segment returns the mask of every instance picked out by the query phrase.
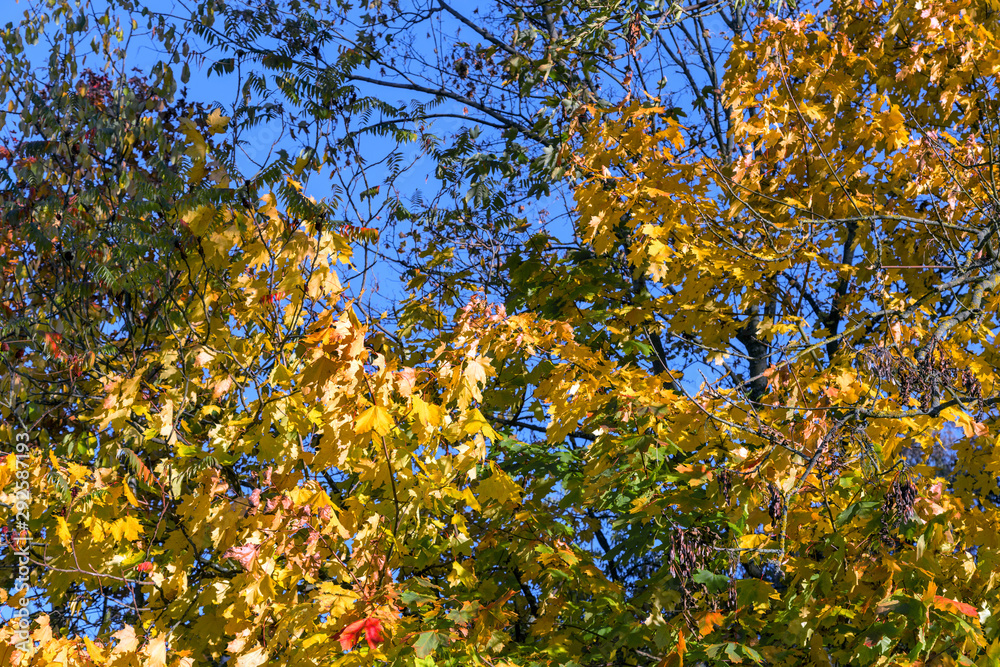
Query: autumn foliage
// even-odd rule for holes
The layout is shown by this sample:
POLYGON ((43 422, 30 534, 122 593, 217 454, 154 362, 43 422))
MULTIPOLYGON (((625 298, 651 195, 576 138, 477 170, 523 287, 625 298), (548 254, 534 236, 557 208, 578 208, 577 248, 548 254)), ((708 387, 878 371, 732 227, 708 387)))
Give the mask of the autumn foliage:
MULTIPOLYGON (((3 33, 11 63, 2 80, 12 137, 0 154, 0 300, 3 434, 11 446, 0 466, 0 603, 31 611, 29 642, 14 619, 0 629, 2 664, 191 667, 203 665, 849 665, 992 665, 1000 662, 1000 459, 995 448, 1000 280, 996 139, 1000 131, 1000 31, 993 10, 977 0, 886 5, 848 0, 800 10, 760 7, 751 27, 734 39, 717 92, 730 149, 712 149, 675 103, 633 93, 632 65, 619 100, 581 103, 535 166, 571 195, 567 237, 541 229, 503 255, 504 300, 453 267, 465 241, 419 248, 420 266, 389 262, 386 238, 416 214, 405 213, 392 188, 368 185, 358 197, 308 195, 310 179, 348 169, 310 148, 246 174, 232 155, 238 124, 216 107, 186 102, 167 63, 146 77, 107 77, 69 64, 33 80, 24 39, 43 26, 32 19, 3 33), (371 266, 407 276, 407 295, 373 308, 371 266), (396 197, 364 219, 339 217, 378 196, 396 197)), ((518 70, 515 41, 467 57, 480 70, 491 57, 522 97, 550 81, 518 70)), ((629 57, 654 40, 642 15, 600 7, 621 24, 629 57)), ((45 24, 72 42, 87 32, 70 6, 54 2, 45 24)), ((291 77, 280 50, 259 57, 291 77)), ((433 226, 425 220, 403 235, 411 242, 433 226)), ((101 54, 117 63, 110 28, 101 54)), ((455 155, 425 147, 446 168, 455 155)), ((357 68, 364 49, 340 54, 357 68)))

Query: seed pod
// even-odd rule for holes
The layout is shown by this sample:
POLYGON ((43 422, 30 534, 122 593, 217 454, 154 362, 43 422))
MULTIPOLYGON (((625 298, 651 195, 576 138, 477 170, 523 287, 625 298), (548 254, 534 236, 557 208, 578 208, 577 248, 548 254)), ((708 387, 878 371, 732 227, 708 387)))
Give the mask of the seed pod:
POLYGON ((772 481, 768 486, 768 490, 770 495, 768 509, 768 514, 776 526, 785 514, 784 500, 783 497, 775 484, 772 481))
POLYGON ((732 479, 733 472, 727 468, 724 468, 718 472, 718 480, 719 486, 727 506, 731 505, 732 479))

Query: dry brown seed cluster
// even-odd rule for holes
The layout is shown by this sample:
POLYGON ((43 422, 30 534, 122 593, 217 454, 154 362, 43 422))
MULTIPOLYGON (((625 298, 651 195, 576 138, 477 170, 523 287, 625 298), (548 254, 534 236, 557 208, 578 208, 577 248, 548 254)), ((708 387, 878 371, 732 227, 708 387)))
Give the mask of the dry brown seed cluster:
POLYGON ((772 481, 768 486, 769 496, 768 513, 773 523, 777 525, 785 514, 784 500, 776 485, 772 481))
POLYGON ((897 479, 892 482, 883 502, 882 509, 883 516, 882 520, 883 526, 897 528, 905 521, 912 519, 915 514, 913 506, 917 498, 917 488, 910 480, 901 481, 897 479))
POLYGON ((890 530, 896 529, 903 523, 915 517, 914 504, 917 498, 917 488, 908 478, 902 481, 898 478, 893 481, 888 490, 883 501, 882 510, 881 526, 878 535, 883 544, 889 546, 899 546, 899 540, 891 534, 890 530))
POLYGON ((958 370, 953 360, 946 356, 932 343, 926 354, 916 361, 905 357, 888 347, 872 346, 862 349, 858 354, 858 359, 872 375, 882 381, 894 383, 899 389, 899 402, 905 405, 910 397, 915 397, 919 400, 921 410, 927 411, 933 407, 935 395, 941 395, 944 387, 952 387, 960 391, 975 404, 977 411, 985 409, 981 383, 969 369, 958 370))
POLYGON ((723 468, 717 472, 719 487, 723 495, 723 497, 727 506, 731 505, 732 498, 731 497, 732 490, 733 472, 727 468, 723 468))
POLYGON ((716 533, 702 528, 693 527, 685 529, 677 527, 671 534, 668 555, 669 572, 679 580, 683 607, 690 608, 694 606, 694 593, 698 588, 707 594, 707 587, 694 582, 693 577, 698 570, 707 569, 714 558, 716 551, 715 547, 719 537, 716 533))

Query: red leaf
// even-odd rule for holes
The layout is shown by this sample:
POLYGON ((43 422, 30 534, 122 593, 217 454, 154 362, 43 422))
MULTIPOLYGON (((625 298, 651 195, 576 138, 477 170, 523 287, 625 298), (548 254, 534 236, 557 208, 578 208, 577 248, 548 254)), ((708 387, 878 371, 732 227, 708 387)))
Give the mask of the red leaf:
POLYGON ((937 608, 964 614, 972 618, 978 618, 978 614, 977 610, 974 606, 941 596, 935 595, 934 606, 937 608))
POLYGON ((371 650, 376 649, 376 644, 381 642, 385 639, 382 633, 382 625, 381 621, 375 618, 367 618, 355 622, 347 626, 342 632, 339 639, 343 650, 347 651, 354 647, 357 642, 359 634, 364 633, 364 637, 371 650))
POLYGON ((55 333, 45 333, 44 338, 52 356, 57 360, 66 357, 65 353, 60 349, 61 334, 55 333))

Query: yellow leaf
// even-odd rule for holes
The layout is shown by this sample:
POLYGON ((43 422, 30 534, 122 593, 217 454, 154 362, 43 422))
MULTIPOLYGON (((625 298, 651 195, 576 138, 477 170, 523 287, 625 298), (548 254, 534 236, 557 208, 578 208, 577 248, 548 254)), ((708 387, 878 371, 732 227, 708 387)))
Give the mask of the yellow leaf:
MULTIPOLYGON (((67 470, 69 474, 71 484, 75 484, 76 482, 90 474, 90 470, 84 466, 70 462, 67 465, 67 470)), ((4 468, 0 467, 0 471, 4 468)))
POLYGON ((133 517, 127 517, 114 522, 111 527, 111 532, 116 541, 120 541, 123 539, 130 541, 136 540, 142 531, 141 524, 133 517))
POLYGON ((198 130, 197 126, 190 118, 180 118, 179 125, 181 131, 192 145, 187 152, 193 159, 203 161, 206 155, 207 145, 204 138, 198 130))
POLYGON ((149 658, 145 663, 145 667, 166 667, 166 636, 161 636, 152 639, 146 647, 146 652, 149 658))
POLYGON ((476 408, 472 409, 468 418, 463 427, 463 432, 470 435, 480 433, 492 440, 499 440, 498 434, 492 429, 487 421, 480 411, 476 408))
MULTIPOLYGON (((194 235, 203 235, 209 228, 213 220, 215 214, 215 210, 212 206, 203 205, 192 209, 183 214, 182 219, 194 235)), ((210 354, 203 350, 199 353, 198 358, 200 360, 203 354, 210 354)))
POLYGON ((0 459, 0 489, 5 487, 15 469, 16 461, 15 454, 12 453, 3 459, 0 459))
POLYGON ((124 484, 123 487, 124 493, 128 501, 132 506, 137 508, 139 507, 139 503, 128 484, 124 484))
POLYGON ((747 534, 739 537, 739 542, 740 548, 751 550, 761 548, 769 542, 771 538, 769 535, 763 534, 747 534))
POLYGON ((174 428, 173 426, 174 418, 174 406, 172 402, 168 400, 165 403, 163 408, 158 416, 161 421, 161 426, 159 430, 159 435, 164 436, 172 436, 174 428))
POLYGON ((225 131, 230 119, 222 114, 221 108, 217 108, 211 112, 207 120, 211 133, 219 133, 225 131))
POLYGON ((460 584, 472 588, 476 587, 477 581, 470 564, 470 569, 456 561, 453 564, 452 571, 447 577, 448 581, 454 586, 460 584))
POLYGON ((102 649, 98 646, 88 637, 84 637, 84 643, 87 649, 87 653, 92 661, 98 664, 104 664, 106 661, 106 657, 102 649))
POLYGON ((473 383, 480 384, 486 381, 487 376, 487 372, 490 368, 489 364, 483 360, 477 359, 472 359, 467 362, 465 370, 465 374, 473 383))
POLYGON ((413 396, 412 402, 413 408, 413 412, 421 423, 430 427, 435 427, 439 425, 439 415, 437 407, 428 403, 418 396, 413 396))
POLYGON ((111 636, 119 641, 118 645, 112 650, 111 654, 114 655, 132 653, 138 648, 139 642, 134 630, 131 626, 126 626, 111 636))
POLYGON ((358 596, 353 591, 331 582, 321 582, 318 588, 319 592, 315 599, 316 603, 321 611, 325 613, 330 613, 334 616, 342 615, 352 608, 358 596))
POLYGON ((469 507, 477 511, 481 511, 481 507, 480 504, 473 494, 469 487, 465 487, 462 491, 462 496, 465 501, 469 507))
POLYGON ((57 535, 60 541, 64 545, 69 546, 72 540, 72 537, 66 521, 63 517, 56 517, 57 521, 57 535))
POLYGON ((268 658, 265 648, 257 647, 251 652, 244 654, 237 658, 236 663, 236 667, 258 667, 266 662, 268 658))
POLYGON ((130 541, 136 540, 143 531, 141 524, 135 518, 130 516, 124 519, 123 533, 126 539, 130 541))
POLYGON ((510 502, 519 503, 523 491, 509 476, 506 472, 499 468, 491 461, 489 465, 491 472, 490 476, 479 482, 477 488, 477 494, 488 501, 487 506, 492 507, 510 502))
POLYGON ((359 434, 374 431, 380 435, 387 435, 393 426, 393 421, 387 410, 381 406, 376 405, 371 407, 360 416, 355 426, 355 432, 359 434))

